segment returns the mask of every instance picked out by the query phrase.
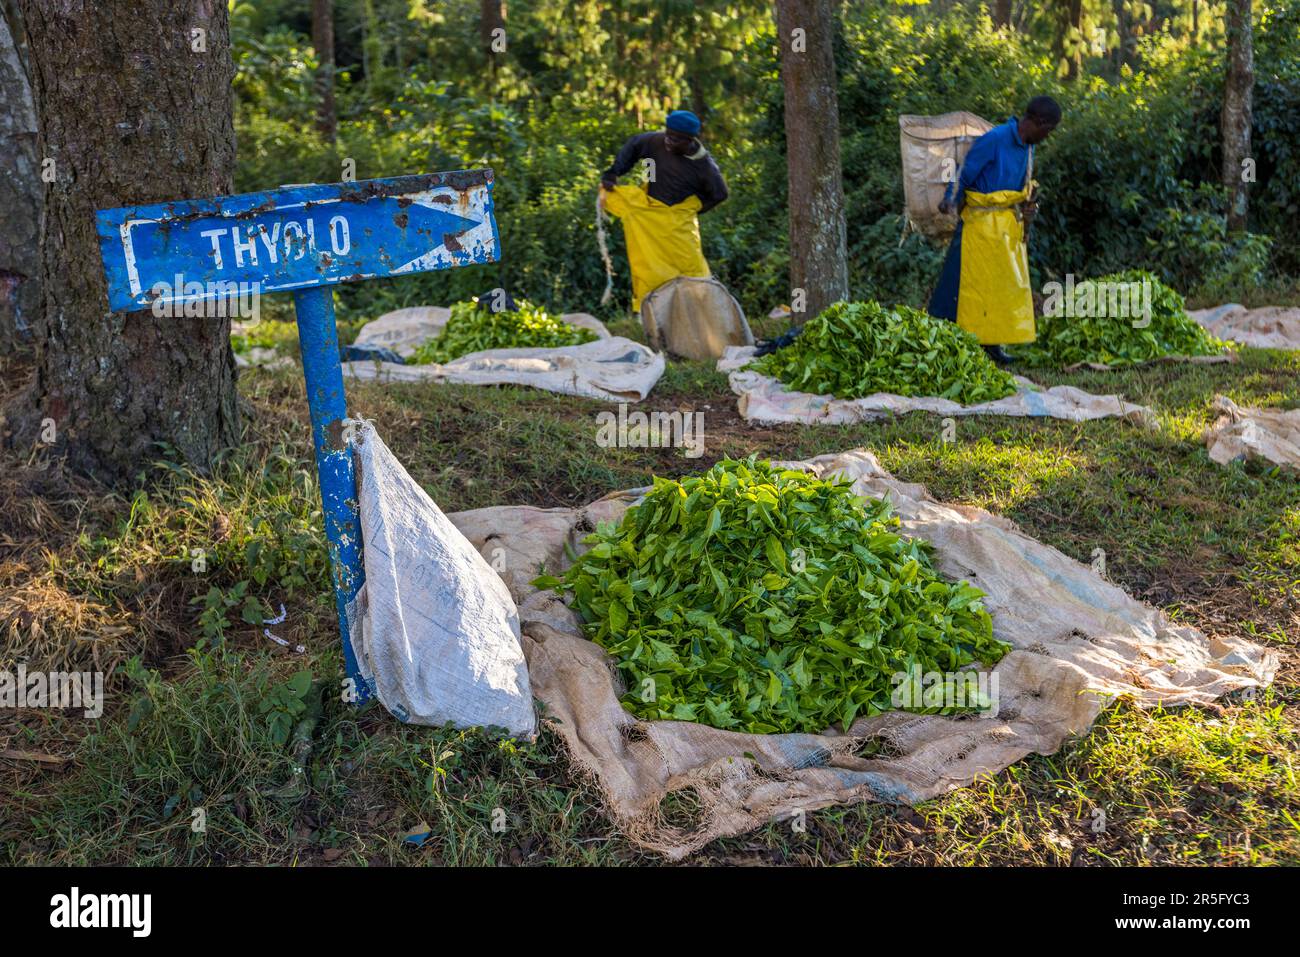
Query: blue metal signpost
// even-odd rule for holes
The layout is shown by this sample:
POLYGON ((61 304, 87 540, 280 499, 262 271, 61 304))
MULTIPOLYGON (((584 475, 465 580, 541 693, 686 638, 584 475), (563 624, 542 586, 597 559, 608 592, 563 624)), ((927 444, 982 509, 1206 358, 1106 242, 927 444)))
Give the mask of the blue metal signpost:
POLYGON ((352 458, 342 436, 346 405, 333 305, 333 284, 497 261, 500 251, 492 201, 493 171, 481 169, 327 185, 287 187, 266 192, 107 210, 97 213, 97 229, 107 276, 109 307, 116 312, 155 309, 246 293, 293 292, 337 607, 347 673, 356 703, 364 702, 371 694, 358 669, 347 622, 347 607, 365 581, 352 458))

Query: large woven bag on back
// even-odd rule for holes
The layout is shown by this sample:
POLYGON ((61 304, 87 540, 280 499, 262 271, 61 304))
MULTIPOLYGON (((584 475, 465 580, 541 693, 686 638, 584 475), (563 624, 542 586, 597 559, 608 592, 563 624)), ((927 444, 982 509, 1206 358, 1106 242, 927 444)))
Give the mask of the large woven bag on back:
POLYGON ((994 125, 974 114, 961 111, 936 116, 900 115, 900 145, 907 220, 912 228, 933 239, 946 241, 956 229, 957 215, 941 213, 938 208, 948 185, 956 180, 965 157, 974 141, 994 125))

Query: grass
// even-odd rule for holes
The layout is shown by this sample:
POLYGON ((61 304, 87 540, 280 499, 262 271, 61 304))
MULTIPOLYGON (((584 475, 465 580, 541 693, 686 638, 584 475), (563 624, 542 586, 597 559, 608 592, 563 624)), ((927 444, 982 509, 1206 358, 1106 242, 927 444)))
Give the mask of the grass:
MULTIPOLYGON (((325 696, 318 722, 285 743, 273 732, 274 703, 300 669, 331 688, 340 664, 300 373, 291 368, 245 374, 240 387, 254 414, 244 447, 229 454, 207 478, 161 461, 134 497, 115 496, 88 485, 36 453, 5 459, 0 482, 0 663, 112 669, 106 714, 94 722, 73 711, 0 711, 0 749, 49 754, 62 762, 0 759, 0 863, 237 863, 518 864, 658 863, 624 841, 601 812, 598 793, 572 775, 551 734, 530 745, 490 740, 477 733, 401 726, 374 704, 359 711, 325 696), (300 656, 269 641, 261 623, 284 605, 287 616, 270 631, 307 651, 300 656)), ((1300 790, 1297 786, 1297 637, 1300 633, 1300 485, 1293 476, 1255 464, 1220 467, 1208 462, 1200 437, 1216 393, 1245 405, 1300 408, 1300 355, 1245 349, 1232 366, 1160 366, 1107 373, 1033 374, 1039 381, 1121 394, 1156 410, 1160 428, 1152 434, 1110 419, 1088 423, 998 418, 959 418, 955 443, 942 441, 940 418, 919 413, 884 422, 832 427, 756 427, 739 420, 725 378, 703 363, 673 363, 643 409, 703 412, 706 455, 691 461, 678 450, 600 449, 595 440, 599 403, 510 387, 350 384, 353 412, 374 420, 392 450, 446 511, 497 504, 573 506, 660 475, 702 470, 723 456, 800 457, 865 445, 900 479, 925 483, 938 498, 986 507, 1081 561, 1104 555, 1107 575, 1135 595, 1214 635, 1241 635, 1275 645, 1284 663, 1277 685, 1266 694, 1209 707, 1147 712, 1117 702, 1087 734, 1051 756, 1032 756, 993 778, 914 808, 866 804, 825 810, 711 845, 687 863, 1061 864, 1300 863, 1300 790)), ((270 338, 291 353, 294 345, 281 327, 270 338)), ((691 817, 685 800, 664 813, 691 817)))

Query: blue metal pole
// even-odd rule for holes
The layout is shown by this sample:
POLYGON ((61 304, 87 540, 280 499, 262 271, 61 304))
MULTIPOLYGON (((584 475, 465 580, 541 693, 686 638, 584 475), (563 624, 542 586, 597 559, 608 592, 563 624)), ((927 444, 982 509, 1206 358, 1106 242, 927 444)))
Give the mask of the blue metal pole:
POLYGON ((355 693, 354 703, 361 704, 370 698, 370 690, 360 673, 349 633, 346 609, 364 582, 361 535, 352 454, 343 439, 343 421, 347 415, 331 285, 298 290, 294 293, 297 324, 314 440, 325 527, 347 675, 355 693))

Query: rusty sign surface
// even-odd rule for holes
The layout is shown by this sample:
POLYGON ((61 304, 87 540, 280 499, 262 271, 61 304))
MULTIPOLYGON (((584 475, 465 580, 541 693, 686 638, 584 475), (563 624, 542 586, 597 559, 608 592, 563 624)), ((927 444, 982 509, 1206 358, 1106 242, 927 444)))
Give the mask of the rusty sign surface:
POLYGON ((492 196, 493 175, 490 168, 415 175, 348 183, 283 187, 272 191, 104 210, 96 214, 98 235, 108 280, 109 304, 114 311, 130 311, 202 298, 215 298, 244 283, 267 293, 497 261, 499 254, 492 196))

